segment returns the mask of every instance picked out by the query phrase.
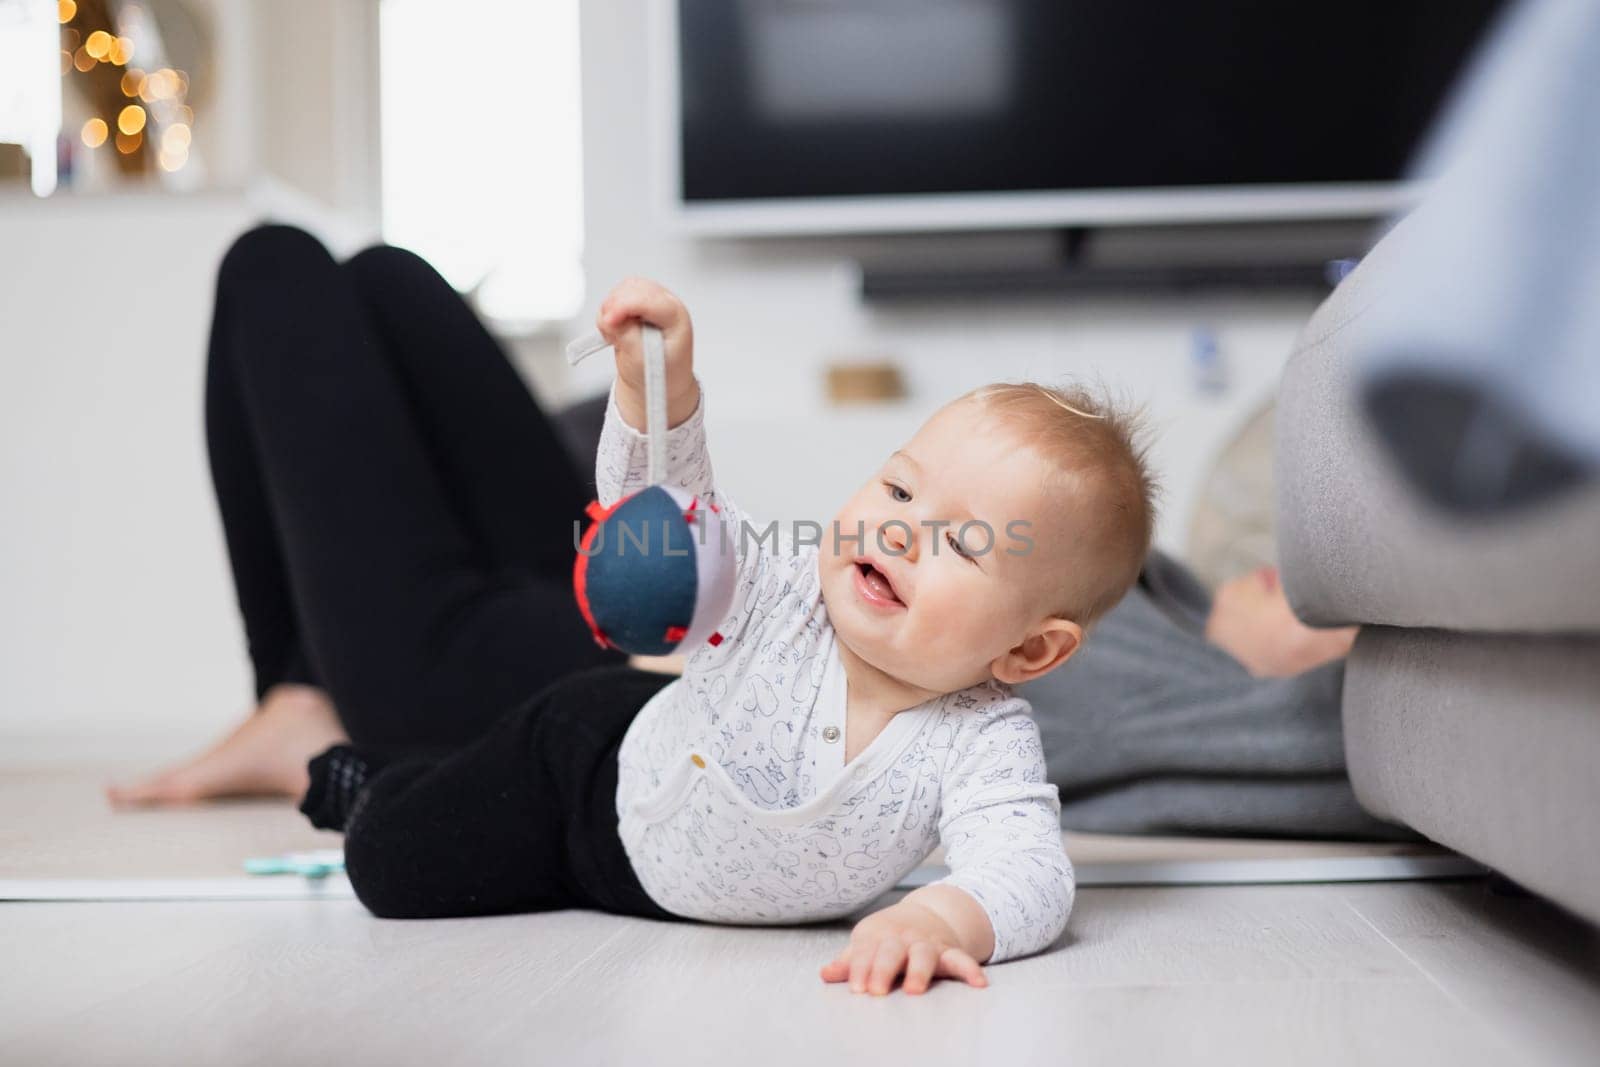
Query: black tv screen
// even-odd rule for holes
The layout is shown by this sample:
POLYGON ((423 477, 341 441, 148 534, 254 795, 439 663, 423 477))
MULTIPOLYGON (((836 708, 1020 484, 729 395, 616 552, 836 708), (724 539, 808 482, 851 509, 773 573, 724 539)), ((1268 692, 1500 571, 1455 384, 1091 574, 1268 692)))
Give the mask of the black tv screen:
POLYGON ((943 194, 1389 183, 1397 178, 1500 4, 1495 0, 1395 0, 1315 5, 1259 0, 677 0, 679 200, 684 204, 943 194))

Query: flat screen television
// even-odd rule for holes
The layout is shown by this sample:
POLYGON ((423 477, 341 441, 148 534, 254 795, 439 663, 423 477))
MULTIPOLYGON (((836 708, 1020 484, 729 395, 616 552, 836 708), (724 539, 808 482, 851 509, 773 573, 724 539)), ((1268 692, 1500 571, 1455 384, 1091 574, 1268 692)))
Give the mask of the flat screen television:
POLYGON ((1496 13, 1501 0, 1360 0, 1312 5, 1260 0, 657 0, 655 11, 656 158, 669 215, 694 232, 738 234, 869 232, 1378 215, 1402 205, 1416 190, 1403 179, 1407 162, 1496 13))

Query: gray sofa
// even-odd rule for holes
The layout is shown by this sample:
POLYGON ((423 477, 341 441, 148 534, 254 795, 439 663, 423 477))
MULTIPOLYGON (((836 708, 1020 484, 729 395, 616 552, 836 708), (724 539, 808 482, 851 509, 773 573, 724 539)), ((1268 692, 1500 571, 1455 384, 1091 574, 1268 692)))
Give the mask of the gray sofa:
POLYGON ((1402 220, 1331 294, 1303 331, 1282 378, 1276 419, 1275 482, 1281 577, 1293 610, 1310 625, 1362 625, 1346 671, 1342 706, 1347 763, 1357 798, 1374 815, 1405 824, 1594 921, 1600 921, 1600 568, 1600 485, 1592 482, 1532 511, 1471 521, 1434 512, 1392 466, 1357 404, 1351 327, 1386 300, 1386 276, 1413 233, 1402 220))

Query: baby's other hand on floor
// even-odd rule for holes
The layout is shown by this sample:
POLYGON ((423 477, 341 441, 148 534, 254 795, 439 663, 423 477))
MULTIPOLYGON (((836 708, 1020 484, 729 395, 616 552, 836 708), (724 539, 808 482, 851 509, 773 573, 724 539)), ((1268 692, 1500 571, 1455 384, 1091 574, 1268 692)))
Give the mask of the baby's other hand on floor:
POLYGON ((932 910, 912 901, 903 901, 861 919, 853 928, 849 945, 820 970, 824 982, 849 981, 851 991, 887 995, 900 973, 905 972, 903 991, 911 995, 925 992, 934 977, 959 978, 980 989, 988 984, 982 965, 960 945, 953 927, 932 910))
POLYGON ((1284 677, 1299 674, 1349 654, 1358 627, 1310 628, 1293 614, 1274 567, 1263 567, 1222 584, 1216 593, 1205 630, 1206 639, 1232 656, 1255 677, 1284 677))

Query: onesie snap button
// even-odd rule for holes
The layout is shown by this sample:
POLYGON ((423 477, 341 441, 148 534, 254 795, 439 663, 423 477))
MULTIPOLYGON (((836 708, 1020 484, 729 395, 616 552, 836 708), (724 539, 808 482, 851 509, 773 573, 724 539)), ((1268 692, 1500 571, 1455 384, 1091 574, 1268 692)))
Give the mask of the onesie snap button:
POLYGON ((838 727, 829 724, 822 732, 822 736, 825 741, 831 743, 836 742, 840 736, 840 731, 838 727))
POLYGON ((704 768, 706 764, 703 758, 698 754, 690 754, 691 761, 698 767, 704 768))

